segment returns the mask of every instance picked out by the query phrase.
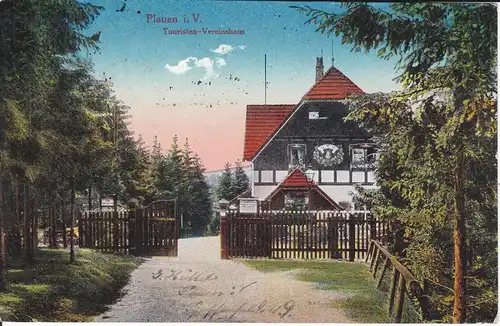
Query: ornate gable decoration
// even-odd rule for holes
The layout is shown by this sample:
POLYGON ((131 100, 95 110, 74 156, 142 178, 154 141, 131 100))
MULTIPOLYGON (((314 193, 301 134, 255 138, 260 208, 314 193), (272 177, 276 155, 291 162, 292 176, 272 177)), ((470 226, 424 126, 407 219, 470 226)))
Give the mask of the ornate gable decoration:
POLYGON ((343 159, 343 151, 341 147, 331 144, 325 144, 316 147, 312 157, 321 165, 327 167, 331 167, 342 163, 343 159))

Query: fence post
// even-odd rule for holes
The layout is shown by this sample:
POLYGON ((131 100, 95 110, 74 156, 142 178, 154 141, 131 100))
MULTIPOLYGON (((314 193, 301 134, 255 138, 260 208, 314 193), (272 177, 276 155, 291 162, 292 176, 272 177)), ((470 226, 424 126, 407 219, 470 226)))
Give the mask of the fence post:
POLYGON ((386 271, 390 264, 390 261, 388 257, 386 257, 385 262, 383 268, 381 272, 381 274, 377 283, 377 288, 380 288, 381 285, 383 280, 384 275, 386 271))
POLYGON ((129 254, 136 254, 136 250, 137 250, 135 246, 136 244, 135 240, 136 220, 137 216, 136 215, 137 208, 128 211, 126 215, 126 218, 125 223, 127 223, 128 233, 126 236, 125 242, 126 244, 127 250, 129 254), (131 215, 134 214, 133 216, 131 215))
POLYGON ((335 254, 333 248, 334 241, 333 236, 333 223, 332 218, 329 213, 327 219, 327 234, 328 254, 328 258, 330 259, 334 259, 335 254))
POLYGON ((370 217, 370 240, 377 240, 376 231, 376 221, 373 216, 372 214, 370 217))
POLYGON ((135 211, 135 216, 134 237, 133 242, 134 240, 135 246, 135 254, 140 256, 143 252, 142 247, 143 227, 143 223, 142 214, 144 209, 140 208, 135 211))
POLYGON ((118 222, 118 212, 116 211, 114 212, 113 213, 113 243, 114 251, 116 252, 118 251, 119 239, 118 222))
POLYGON ((373 278, 376 278, 376 274, 380 259, 379 261, 379 259, 381 251, 379 250, 378 250, 375 257, 374 256, 375 262, 375 263, 373 267, 373 278))
POLYGON ((396 285, 399 274, 399 271, 395 268, 397 267, 393 266, 393 271, 391 279, 389 302, 389 315, 391 315, 393 310, 394 301, 396 289, 396 285))
POLYGON ((400 323, 402 318, 402 313, 404 301, 405 287, 405 280, 402 274, 401 273, 399 277, 398 288, 398 295, 395 308, 395 313, 394 322, 396 323, 400 323))
POLYGON ((228 235, 227 228, 227 219, 226 212, 221 210, 220 215, 220 240, 221 250, 220 255, 221 253, 221 259, 229 259, 228 253, 227 250, 227 245, 228 241, 227 240, 228 235))
POLYGON ((367 253, 365 261, 365 263, 368 263, 368 261, 370 258, 372 251, 374 247, 374 245, 373 241, 370 241, 369 247, 367 253))
POLYGON ((352 263, 355 259, 355 228, 356 224, 355 223, 357 218, 355 214, 349 214, 349 259, 352 263))

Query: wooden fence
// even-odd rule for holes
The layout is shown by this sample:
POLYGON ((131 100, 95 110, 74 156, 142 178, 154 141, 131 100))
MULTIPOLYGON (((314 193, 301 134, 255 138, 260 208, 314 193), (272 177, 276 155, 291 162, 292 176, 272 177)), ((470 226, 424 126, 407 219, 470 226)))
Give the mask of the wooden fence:
POLYGON ((78 239, 80 247, 92 248, 107 252, 133 253, 135 246, 135 242, 130 240, 134 238, 135 211, 127 211, 111 212, 81 212, 78 221, 79 237, 78 239))
POLYGON ((420 284, 413 274, 392 255, 384 248, 380 242, 371 240, 370 246, 368 254, 366 258, 366 262, 370 262, 370 269, 374 278, 376 278, 379 266, 383 266, 376 286, 380 287, 386 271, 390 267, 392 267, 392 271, 389 294, 389 313, 395 323, 401 323, 405 295, 406 292, 411 300, 416 299, 420 308, 420 318, 424 321, 430 320, 429 307, 429 303, 420 284), (384 264, 380 265, 381 261, 384 264))
POLYGON ((179 230, 178 219, 148 208, 133 211, 105 212, 81 212, 78 219, 78 224, 79 234, 78 241, 80 247, 91 248, 107 252, 116 252, 140 255, 152 255, 177 256, 178 252, 178 246, 179 230))
POLYGON ((243 214, 236 211, 228 211, 221 219, 221 258, 226 259, 234 258, 313 259, 343 259, 352 261, 364 259, 367 253, 370 240, 377 239, 384 241, 389 229, 388 225, 373 218, 371 214, 364 212, 353 213, 333 211, 262 211, 255 214, 243 214))

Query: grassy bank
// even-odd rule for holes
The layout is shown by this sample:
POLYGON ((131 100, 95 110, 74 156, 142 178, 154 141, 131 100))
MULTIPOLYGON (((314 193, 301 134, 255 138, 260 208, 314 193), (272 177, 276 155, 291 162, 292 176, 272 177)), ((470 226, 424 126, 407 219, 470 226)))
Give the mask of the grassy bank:
POLYGON ((120 295, 120 291, 127 282, 133 269, 141 262, 136 258, 100 253, 85 249, 78 249, 76 263, 69 264, 69 255, 67 250, 59 250, 41 249, 32 267, 24 268, 22 260, 9 262, 8 276, 9 286, 8 291, 0 294, 0 317, 5 321, 90 321, 92 317, 103 312, 106 305, 113 303, 120 295))
POLYGON ((387 313, 387 297, 385 293, 376 289, 376 282, 372 277, 367 266, 362 263, 353 263, 338 261, 331 262, 311 261, 289 261, 267 260, 248 260, 243 263, 262 272, 277 272, 298 269, 297 279, 304 281, 317 283, 319 288, 326 290, 334 290, 339 292, 348 294, 345 299, 330 302, 331 305, 345 311, 348 317, 357 322, 364 323, 386 323, 390 322, 387 313))

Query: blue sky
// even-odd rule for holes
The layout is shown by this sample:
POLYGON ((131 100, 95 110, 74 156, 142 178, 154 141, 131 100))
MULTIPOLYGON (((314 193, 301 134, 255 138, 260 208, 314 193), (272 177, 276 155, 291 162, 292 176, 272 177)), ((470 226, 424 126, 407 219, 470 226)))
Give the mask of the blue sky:
MULTIPOLYGON (((303 25, 308 17, 288 7, 292 5, 305 5, 333 12, 343 11, 337 3, 304 3, 251 1, 200 1, 107 0, 90 2, 106 8, 88 32, 88 36, 100 30, 100 53, 87 53, 94 63, 97 76, 111 77, 118 98, 131 107, 132 127, 136 134, 142 134, 147 144, 151 144, 155 133, 164 148, 168 148, 173 135, 178 134, 180 139, 188 138, 194 150, 198 152, 209 170, 222 168, 226 161, 233 162, 241 158, 243 150, 244 123, 246 104, 264 104, 264 54, 267 54, 268 103, 297 103, 314 82, 316 57, 323 51, 325 70, 331 66, 332 40, 315 31, 316 25, 303 25), (165 34, 163 28, 176 29, 223 29, 244 30, 244 35, 179 35, 165 34), (148 14, 158 17, 177 18, 177 23, 147 23, 148 14), (184 17, 191 21, 185 24, 184 17), (198 17, 198 22, 194 21, 193 16, 198 17), (124 11, 119 11, 124 3, 124 11)), ((374 53, 352 53, 350 45, 341 45, 340 39, 334 37, 333 48, 335 66, 366 92, 391 91, 400 88, 392 79, 398 74, 394 70, 395 60, 387 61, 377 58, 374 53)))

